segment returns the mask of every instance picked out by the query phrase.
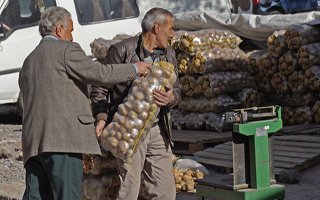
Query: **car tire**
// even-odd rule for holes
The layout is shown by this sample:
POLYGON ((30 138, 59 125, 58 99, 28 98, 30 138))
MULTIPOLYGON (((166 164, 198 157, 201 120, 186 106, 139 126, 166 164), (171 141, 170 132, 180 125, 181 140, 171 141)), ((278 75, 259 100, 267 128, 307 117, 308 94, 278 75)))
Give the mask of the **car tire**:
POLYGON ((284 14, 284 13, 278 10, 273 10, 268 12, 269 15, 280 14, 284 14))

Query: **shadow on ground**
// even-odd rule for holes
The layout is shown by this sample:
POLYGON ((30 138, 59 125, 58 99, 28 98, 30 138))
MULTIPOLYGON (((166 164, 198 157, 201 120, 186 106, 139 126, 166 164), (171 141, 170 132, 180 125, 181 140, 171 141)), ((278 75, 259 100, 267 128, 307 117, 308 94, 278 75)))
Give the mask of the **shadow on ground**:
POLYGON ((0 124, 10 124, 17 125, 22 123, 22 119, 17 113, 16 107, 15 104, 7 104, 3 105, 0 105, 0 124))

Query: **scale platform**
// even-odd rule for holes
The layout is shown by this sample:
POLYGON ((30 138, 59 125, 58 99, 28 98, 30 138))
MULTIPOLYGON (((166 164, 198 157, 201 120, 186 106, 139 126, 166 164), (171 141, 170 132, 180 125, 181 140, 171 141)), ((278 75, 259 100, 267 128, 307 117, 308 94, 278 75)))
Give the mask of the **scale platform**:
POLYGON ((283 200, 285 197, 285 189, 283 185, 276 184, 274 175, 273 156, 273 152, 271 142, 271 138, 272 134, 278 131, 282 128, 281 107, 277 106, 270 106, 268 107, 259 107, 239 109, 226 113, 225 117, 226 123, 233 123, 232 142, 233 170, 233 175, 216 175, 197 181, 196 187, 198 199, 204 199, 206 197, 212 197, 216 200, 283 200))
POLYGON ((242 190, 240 185, 236 188, 234 188, 233 181, 233 175, 226 175, 214 174, 213 176, 207 177, 203 179, 197 180, 197 185, 196 187, 198 200, 204 200, 205 197, 214 198, 217 200, 268 200, 272 199, 283 200, 285 197, 285 189, 283 185, 275 184, 270 185, 269 187, 256 189, 248 188, 249 186, 245 184, 241 186, 244 188, 242 190))

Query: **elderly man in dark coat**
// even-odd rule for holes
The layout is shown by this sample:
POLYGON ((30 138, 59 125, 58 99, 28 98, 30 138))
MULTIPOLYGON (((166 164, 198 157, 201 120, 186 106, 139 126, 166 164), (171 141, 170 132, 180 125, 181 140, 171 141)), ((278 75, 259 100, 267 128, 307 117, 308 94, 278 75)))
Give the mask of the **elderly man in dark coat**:
POLYGON ((35 49, 25 60, 19 76, 19 85, 22 93, 24 110, 23 112, 22 143, 24 162, 26 170, 26 188, 23 199, 34 199, 79 200, 81 193, 82 171, 82 154, 101 154, 100 149, 95 135, 90 105, 87 96, 87 84, 108 85, 132 80, 139 74, 146 74, 150 65, 139 61, 135 64, 105 65, 95 62, 88 58, 78 44, 72 41, 73 24, 70 13, 62 7, 50 7, 42 14, 39 24, 39 31, 43 38, 40 43, 35 49))

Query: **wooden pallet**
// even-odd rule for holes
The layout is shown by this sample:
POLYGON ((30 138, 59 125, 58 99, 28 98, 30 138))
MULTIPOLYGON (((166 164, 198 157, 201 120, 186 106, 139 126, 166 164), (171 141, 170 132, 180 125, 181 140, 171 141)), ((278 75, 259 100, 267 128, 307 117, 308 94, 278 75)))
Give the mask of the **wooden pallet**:
POLYGON ((280 135, 307 135, 316 134, 320 134, 320 125, 316 124, 302 124, 304 125, 300 125, 284 126, 282 129, 279 133, 276 134, 280 135))
POLYGON ((180 155, 191 155, 196 152, 199 151, 203 150, 205 148, 213 146, 229 141, 231 141, 232 136, 231 132, 222 132, 224 133, 209 131, 205 131, 183 130, 173 130, 173 136, 172 134, 173 142, 174 142, 173 153, 180 155))
MULTIPOLYGON (((289 136, 273 136, 274 164, 276 176, 283 170, 288 169, 298 169, 300 172, 320 162, 320 136, 293 135, 289 136)), ((198 152, 194 153, 194 156, 189 157, 207 166, 219 169, 223 169, 224 171, 228 172, 232 171, 232 145, 231 141, 223 144, 218 145, 212 148, 208 148, 198 152)))

